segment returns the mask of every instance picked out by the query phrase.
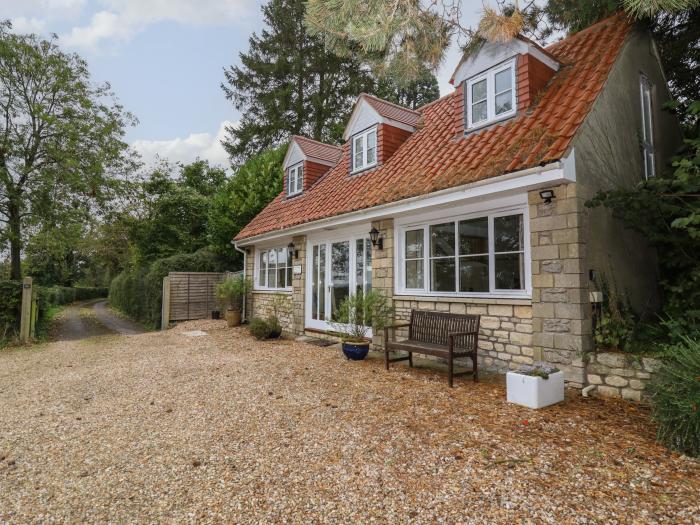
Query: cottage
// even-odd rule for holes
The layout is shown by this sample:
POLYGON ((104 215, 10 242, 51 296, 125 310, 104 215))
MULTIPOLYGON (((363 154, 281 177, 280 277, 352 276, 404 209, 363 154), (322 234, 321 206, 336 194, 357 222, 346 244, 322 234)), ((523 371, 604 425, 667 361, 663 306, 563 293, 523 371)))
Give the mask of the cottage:
POLYGON ((365 94, 358 98, 344 133, 345 144, 338 147, 294 136, 284 162, 284 191, 238 234, 234 243, 247 252, 245 270, 255 285, 247 306, 249 316, 264 315, 273 297, 281 294, 292 306, 284 328, 294 334, 329 331, 334 310, 343 298, 359 290, 379 289, 392 298, 398 318, 407 318, 412 309, 482 314, 478 364, 485 369, 505 370, 541 359, 560 367, 573 387, 586 383, 582 352, 592 348, 591 293, 597 289, 593 275, 607 275, 638 309, 657 303, 656 257, 642 239, 620 226, 605 209, 588 209, 584 203, 599 190, 632 185, 655 175, 681 139, 678 123, 661 107, 670 97, 656 48, 648 32, 618 14, 544 49, 522 36, 504 44, 488 43, 457 66, 452 78, 454 92, 414 111, 365 94))

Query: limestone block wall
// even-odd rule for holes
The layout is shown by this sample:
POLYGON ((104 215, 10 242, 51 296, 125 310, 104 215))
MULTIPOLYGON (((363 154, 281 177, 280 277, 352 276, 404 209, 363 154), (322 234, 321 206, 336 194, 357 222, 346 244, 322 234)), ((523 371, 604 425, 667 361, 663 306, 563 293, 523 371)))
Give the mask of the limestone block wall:
MULTIPOLYGON (((380 236, 383 240, 383 249, 379 250, 377 247, 373 247, 372 254, 372 288, 381 292, 391 300, 394 293, 394 223, 393 219, 384 219, 386 220, 374 221, 370 225, 380 231, 380 236)), ((378 349, 383 348, 383 333, 373 334, 373 348, 378 349)))
POLYGON ((588 355, 587 374, 587 382, 596 387, 593 393, 602 397, 615 397, 633 401, 641 401, 645 396, 646 385, 651 381, 661 365, 661 361, 654 358, 637 356, 615 352, 597 352, 588 355))
POLYGON ((293 238, 293 242, 298 253, 296 258, 292 262, 293 266, 301 266, 301 273, 293 275, 292 305, 293 307, 293 325, 288 329, 293 333, 297 335, 303 335, 305 326, 305 309, 306 263, 306 236, 298 236, 293 238))
POLYGON ((295 333, 294 326, 293 299, 293 294, 290 292, 277 292, 255 291, 252 294, 252 304, 253 302, 252 314, 248 318, 259 317, 266 318, 274 314, 274 303, 279 300, 283 305, 284 312, 278 312, 280 323, 283 329, 288 332, 295 333))
POLYGON ((550 204, 544 204, 538 189, 528 193, 531 238, 533 341, 535 359, 550 363, 563 371, 570 386, 583 387, 586 381, 583 354, 591 350, 593 346, 586 254, 586 211, 583 200, 577 194, 576 183, 552 187, 555 197, 550 204))

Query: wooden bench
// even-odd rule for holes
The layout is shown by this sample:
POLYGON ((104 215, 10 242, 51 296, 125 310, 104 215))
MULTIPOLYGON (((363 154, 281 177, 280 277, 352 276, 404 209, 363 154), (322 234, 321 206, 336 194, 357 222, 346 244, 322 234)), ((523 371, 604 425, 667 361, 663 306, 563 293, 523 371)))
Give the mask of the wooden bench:
POLYGON ((412 310, 410 322, 397 324, 384 328, 384 337, 385 367, 389 370, 389 363, 408 360, 409 366, 413 366, 412 353, 435 356, 447 359, 448 365, 448 386, 453 387, 453 377, 458 375, 473 374, 474 381, 478 381, 477 360, 477 349, 480 319, 480 315, 467 315, 418 310, 412 310), (471 358, 473 365, 472 370, 454 374, 454 358, 467 357, 471 358), (396 342, 395 333, 395 328, 408 327, 409 331, 408 339, 396 342), (389 354, 393 351, 409 352, 407 356, 390 359, 389 354))

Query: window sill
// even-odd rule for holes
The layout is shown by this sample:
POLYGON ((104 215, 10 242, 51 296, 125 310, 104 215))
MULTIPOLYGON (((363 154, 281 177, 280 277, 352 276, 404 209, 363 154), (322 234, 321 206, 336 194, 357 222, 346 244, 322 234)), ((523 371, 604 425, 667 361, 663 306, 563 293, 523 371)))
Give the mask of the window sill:
POLYGON ((500 124, 510 119, 515 117, 517 115, 517 111, 503 115, 495 119, 469 127, 465 127, 464 134, 466 136, 472 133, 486 129, 495 125, 500 124))
POLYGON ((255 288, 252 293, 255 294, 271 294, 288 295, 293 292, 293 288, 278 289, 255 288))
POLYGON ((486 304, 508 304, 522 306, 528 306, 532 304, 531 296, 527 294, 513 295, 495 293, 488 295, 483 294, 479 295, 453 295, 405 292, 397 292, 393 294, 396 300, 413 301, 423 301, 455 303, 486 304))
POLYGON ((358 175, 371 170, 378 167, 378 163, 374 163, 374 164, 352 171, 350 171, 349 175, 351 176, 358 175))

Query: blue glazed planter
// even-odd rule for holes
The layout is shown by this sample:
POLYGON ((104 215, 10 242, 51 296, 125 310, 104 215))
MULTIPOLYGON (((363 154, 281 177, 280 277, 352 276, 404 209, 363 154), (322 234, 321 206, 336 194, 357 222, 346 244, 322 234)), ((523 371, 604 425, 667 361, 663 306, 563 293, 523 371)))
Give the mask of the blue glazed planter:
POLYGON ((342 342, 342 348, 343 352, 348 359, 353 360, 363 360, 367 356, 369 349, 369 342, 365 343, 352 343, 342 342))

